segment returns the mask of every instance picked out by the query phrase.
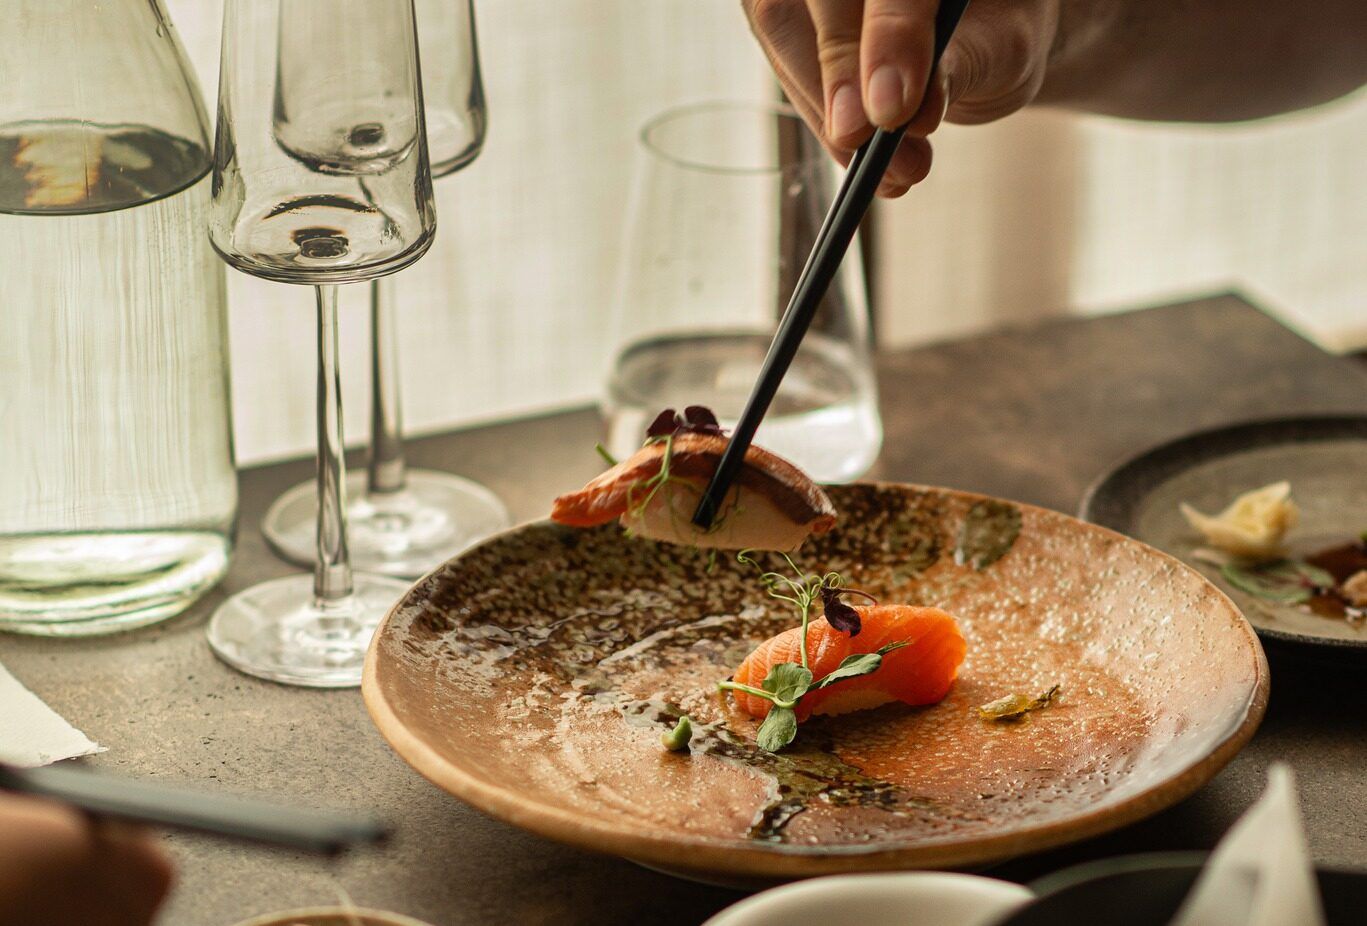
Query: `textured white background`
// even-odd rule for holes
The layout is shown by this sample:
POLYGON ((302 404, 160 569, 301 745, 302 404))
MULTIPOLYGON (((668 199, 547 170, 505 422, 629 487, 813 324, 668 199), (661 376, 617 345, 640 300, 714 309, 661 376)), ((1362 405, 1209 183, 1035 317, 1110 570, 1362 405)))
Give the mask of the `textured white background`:
POLYGON ((936 163, 929 180, 879 213, 883 261, 876 291, 884 337, 898 343, 969 332, 1000 321, 1057 311, 1096 312, 1173 299, 1218 288, 1238 288, 1332 351, 1367 347, 1367 96, 1280 118, 1233 126, 1154 125, 1031 111, 985 127, 947 127, 936 135, 936 163))
MULTIPOLYGON (((1223 286, 1242 286, 1331 347, 1367 346, 1367 98, 1257 125, 1222 128, 1145 126, 1030 112, 989 127, 945 129, 937 142, 937 165, 928 182, 897 203, 880 207, 881 259, 876 285, 884 343, 901 344, 937 339, 1045 313, 1104 311, 1223 286)), ((491 121, 487 149, 471 168, 438 184, 440 231, 432 253, 399 279, 406 418, 411 433, 585 401, 596 394, 637 126, 654 112, 681 102, 715 97, 766 99, 774 89, 735 0, 476 0, 491 121)), ((313 444, 313 313, 306 289, 261 283, 230 272, 236 425, 240 460, 249 462, 307 451, 313 444)), ((343 349, 349 437, 362 442, 366 423, 366 318, 360 289, 344 298, 343 349)), ((166 0, 213 105, 222 0, 166 0)))

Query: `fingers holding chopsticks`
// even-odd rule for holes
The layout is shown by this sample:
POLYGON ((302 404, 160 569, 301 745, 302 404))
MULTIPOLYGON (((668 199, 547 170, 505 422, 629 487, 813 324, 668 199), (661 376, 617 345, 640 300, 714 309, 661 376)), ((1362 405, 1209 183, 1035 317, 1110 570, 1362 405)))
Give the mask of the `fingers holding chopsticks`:
MULTIPOLYGON (((865 3, 854 0, 742 0, 758 40, 795 108, 834 158, 843 165, 847 165, 855 149, 869 139, 875 129, 865 109, 865 81, 861 73, 860 49, 865 3)), ((939 120, 938 110, 932 119, 917 121, 893 158, 879 193, 883 195, 898 195, 926 176, 930 166, 930 145, 924 138, 939 120)), ((934 0, 918 0, 928 5, 933 18, 934 0)))
POLYGON ((1032 100, 1041 86, 1058 25, 1058 0, 973 0, 932 80, 930 76, 937 0, 741 0, 752 28, 795 108, 840 163, 847 164, 854 150, 871 136, 876 127, 909 126, 878 191, 881 196, 899 196, 929 173, 932 149, 926 139, 945 118, 958 122, 984 122, 1012 113, 1032 100))
POLYGON ((79 811, 45 799, 0 794, 0 926, 55 926, 78 923, 94 926, 145 926, 152 922, 173 881, 173 867, 150 833, 141 827, 109 821, 96 821, 79 811))

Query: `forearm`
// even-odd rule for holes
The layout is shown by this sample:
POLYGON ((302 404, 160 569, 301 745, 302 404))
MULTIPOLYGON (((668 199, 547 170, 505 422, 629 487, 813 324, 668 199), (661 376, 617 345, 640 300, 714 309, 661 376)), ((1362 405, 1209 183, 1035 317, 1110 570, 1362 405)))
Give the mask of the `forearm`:
POLYGON ((1059 28, 1037 104, 1140 119, 1188 121, 1229 121, 1256 118, 1305 107, 1340 97, 1367 83, 1367 0, 1060 0, 1059 28))

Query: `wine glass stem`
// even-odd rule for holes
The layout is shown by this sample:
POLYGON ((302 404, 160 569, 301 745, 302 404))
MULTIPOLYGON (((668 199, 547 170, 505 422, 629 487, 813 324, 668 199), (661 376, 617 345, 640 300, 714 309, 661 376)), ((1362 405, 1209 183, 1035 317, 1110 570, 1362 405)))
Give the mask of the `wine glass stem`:
POLYGON ((315 597, 320 608, 350 596, 353 589, 352 574, 346 540, 345 501, 345 471, 342 410, 338 361, 337 308, 337 285, 320 285, 316 287, 318 309, 317 456, 318 511, 316 533, 317 550, 314 578, 315 597))
POLYGON ((403 446, 396 330, 394 314, 394 283, 390 275, 371 281, 372 370, 371 423, 371 449, 368 468, 367 488, 370 493, 392 493, 404 489, 406 481, 406 463, 403 446))

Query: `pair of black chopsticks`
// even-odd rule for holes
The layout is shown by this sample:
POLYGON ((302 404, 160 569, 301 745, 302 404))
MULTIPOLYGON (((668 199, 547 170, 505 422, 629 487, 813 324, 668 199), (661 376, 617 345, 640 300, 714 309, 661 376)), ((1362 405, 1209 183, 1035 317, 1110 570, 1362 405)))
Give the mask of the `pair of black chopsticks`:
MULTIPOLYGON (((756 431, 772 401, 831 282, 905 132, 906 124, 892 131, 880 129, 854 153, 840 187, 816 237, 815 245, 800 275, 751 394, 692 519, 694 524, 705 529, 710 528, 720 506, 741 466, 756 431)), ((969 0, 941 0, 935 18, 931 78, 967 5, 969 0)))
POLYGON ((375 821, 322 811, 316 811, 114 777, 80 768, 49 767, 36 769, 21 769, 0 765, 0 790, 50 798, 84 810, 96 817, 148 823, 336 856, 350 846, 384 841, 388 834, 387 827, 375 821))

